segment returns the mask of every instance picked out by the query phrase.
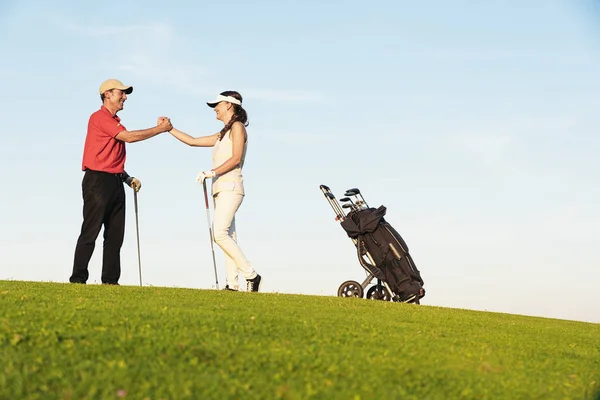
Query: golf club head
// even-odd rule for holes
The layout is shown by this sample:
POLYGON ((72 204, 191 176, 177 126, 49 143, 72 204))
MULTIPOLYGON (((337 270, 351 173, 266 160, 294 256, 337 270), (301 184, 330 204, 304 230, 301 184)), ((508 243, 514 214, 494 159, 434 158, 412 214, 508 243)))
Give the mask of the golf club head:
POLYGON ((350 201, 352 200, 348 197, 344 197, 340 199, 341 202, 345 202, 350 201))
POLYGON ((345 204, 341 206, 343 207, 341 208, 352 208, 352 204, 345 204))
POLYGON ((360 193, 359 189, 355 188, 351 188, 353 189, 348 189, 344 195, 347 196, 354 196, 360 194, 360 193))

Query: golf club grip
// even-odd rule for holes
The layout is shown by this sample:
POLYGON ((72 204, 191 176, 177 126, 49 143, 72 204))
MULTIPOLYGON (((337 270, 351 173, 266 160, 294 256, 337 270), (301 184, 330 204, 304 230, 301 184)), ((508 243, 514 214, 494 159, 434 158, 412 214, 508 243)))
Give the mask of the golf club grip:
POLYGON ((203 187, 205 202, 206 209, 209 209, 208 195, 207 193, 206 180, 204 180, 203 183, 203 187))

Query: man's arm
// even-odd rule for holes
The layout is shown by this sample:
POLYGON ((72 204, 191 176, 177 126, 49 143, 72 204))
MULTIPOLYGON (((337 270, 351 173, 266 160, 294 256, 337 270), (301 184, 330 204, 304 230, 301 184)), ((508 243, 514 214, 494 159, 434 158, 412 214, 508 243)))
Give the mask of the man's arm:
POLYGON ((115 137, 115 139, 123 141, 127 143, 131 143, 141 141, 155 136, 159 134, 170 130, 173 128, 172 125, 168 119, 165 119, 156 126, 155 127, 142 130, 128 131, 125 130, 118 133, 115 137))

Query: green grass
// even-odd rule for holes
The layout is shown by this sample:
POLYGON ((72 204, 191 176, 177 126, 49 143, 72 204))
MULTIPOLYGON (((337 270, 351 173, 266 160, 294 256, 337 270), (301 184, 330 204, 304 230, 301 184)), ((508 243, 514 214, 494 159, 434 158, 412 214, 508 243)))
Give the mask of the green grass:
POLYGON ((0 399, 419 399, 600 399, 600 325, 579 322, 346 298, 151 287, 136 287, 0 281, 0 399))

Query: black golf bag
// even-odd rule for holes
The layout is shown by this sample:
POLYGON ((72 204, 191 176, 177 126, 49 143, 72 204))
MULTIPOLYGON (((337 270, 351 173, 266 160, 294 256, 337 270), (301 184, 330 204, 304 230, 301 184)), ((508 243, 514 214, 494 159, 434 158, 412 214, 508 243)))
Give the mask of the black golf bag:
POLYGON ((378 283, 367 291, 367 298, 380 300, 419 303, 419 299, 425 295, 424 284, 419 271, 413 261, 405 241, 400 235, 385 219, 386 207, 382 206, 376 209, 369 207, 358 189, 349 189, 340 201, 346 203, 341 206, 329 188, 324 185, 319 186, 336 213, 336 218, 356 246, 359 261, 368 274, 367 279, 361 284, 355 281, 345 281, 338 290, 338 296, 345 297, 363 297, 364 289, 376 278, 378 283), (344 209, 349 209, 348 213, 344 213, 344 209), (354 196, 354 202, 350 197, 354 196))

